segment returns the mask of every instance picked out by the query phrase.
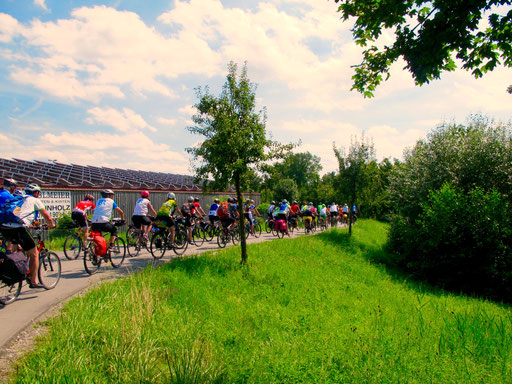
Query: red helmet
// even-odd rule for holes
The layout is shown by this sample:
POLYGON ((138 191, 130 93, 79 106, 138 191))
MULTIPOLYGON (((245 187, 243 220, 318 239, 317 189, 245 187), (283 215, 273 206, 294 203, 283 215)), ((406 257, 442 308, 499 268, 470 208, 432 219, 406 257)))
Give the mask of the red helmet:
POLYGON ((85 200, 93 201, 94 199, 94 197, 92 195, 88 194, 87 193, 84 197, 85 200))
POLYGON ((149 197, 150 194, 149 191, 145 190, 141 192, 141 196, 142 198, 146 198, 149 197))

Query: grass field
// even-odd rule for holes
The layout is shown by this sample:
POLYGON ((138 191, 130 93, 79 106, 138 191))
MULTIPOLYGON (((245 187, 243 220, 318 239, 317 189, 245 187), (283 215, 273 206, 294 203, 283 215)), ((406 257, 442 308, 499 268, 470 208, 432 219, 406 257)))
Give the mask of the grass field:
POLYGON ((68 303, 59 316, 49 321, 50 329, 32 353, 19 363, 16 382, 109 383, 302 383, 503 383, 512 381, 512 315, 509 307, 476 299, 449 294, 416 284, 378 264, 386 255, 382 248, 386 240, 387 226, 378 222, 359 220, 350 239, 346 230, 335 230, 291 240, 286 239, 251 245, 249 249, 249 267, 240 267, 239 247, 176 261, 112 283, 107 283, 68 303))

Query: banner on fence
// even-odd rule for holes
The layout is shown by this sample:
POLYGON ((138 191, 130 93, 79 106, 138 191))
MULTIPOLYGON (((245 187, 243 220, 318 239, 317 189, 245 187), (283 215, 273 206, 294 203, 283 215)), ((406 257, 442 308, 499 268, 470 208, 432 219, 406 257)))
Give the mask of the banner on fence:
POLYGON ((40 198, 49 214, 55 219, 56 219, 64 213, 66 214, 70 212, 72 208, 71 205, 71 191, 49 191, 43 190, 41 193, 40 198))

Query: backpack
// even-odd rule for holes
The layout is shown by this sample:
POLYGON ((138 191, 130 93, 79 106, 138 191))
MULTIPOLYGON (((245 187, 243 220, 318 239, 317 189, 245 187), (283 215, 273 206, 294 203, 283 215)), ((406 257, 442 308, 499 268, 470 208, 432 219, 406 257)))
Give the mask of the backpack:
POLYGON ((0 253, 0 279, 7 285, 11 285, 19 282, 24 279, 28 272, 28 265, 27 258, 23 252, 19 251, 11 254, 0 253))
POLYGON ((218 209, 217 214, 221 219, 224 218, 228 218, 229 216, 228 207, 228 203, 226 202, 222 202, 224 203, 221 203, 218 209))
POLYGON ((0 224, 14 223, 19 224, 23 224, 22 218, 18 216, 21 208, 27 197, 22 195, 17 195, 13 197, 6 200, 3 205, 0 206, 0 224))

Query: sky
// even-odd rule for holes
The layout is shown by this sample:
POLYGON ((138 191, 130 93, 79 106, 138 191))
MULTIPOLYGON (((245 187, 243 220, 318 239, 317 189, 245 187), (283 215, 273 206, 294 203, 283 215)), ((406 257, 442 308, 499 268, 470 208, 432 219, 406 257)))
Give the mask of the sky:
POLYGON ((511 69, 500 67, 478 80, 462 69, 442 74, 441 79, 420 87, 415 85, 403 62, 393 65, 390 79, 378 88, 374 98, 367 99, 351 89, 353 70, 350 66, 361 62, 362 49, 353 42, 350 21, 342 22, 334 0, 154 0, 150 1, 122 0, 101 1, 57 0, 0 0, 0 131, 1 157, 28 160, 57 161, 62 163, 186 174, 193 174, 190 157, 184 149, 198 143, 202 138, 187 131, 198 100, 195 89, 206 86, 217 96, 226 78, 228 62, 247 63, 248 76, 257 86, 257 110, 267 107, 267 133, 282 143, 302 142, 295 152, 309 152, 320 157, 324 173, 338 169, 331 145, 348 148, 352 139, 364 135, 373 140, 378 158, 402 158, 404 149, 412 146, 442 122, 465 123, 471 114, 483 114, 498 121, 510 122, 512 96, 505 91, 512 82, 511 69))

